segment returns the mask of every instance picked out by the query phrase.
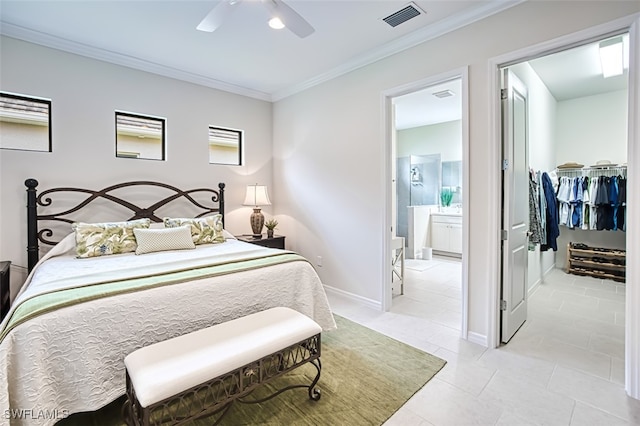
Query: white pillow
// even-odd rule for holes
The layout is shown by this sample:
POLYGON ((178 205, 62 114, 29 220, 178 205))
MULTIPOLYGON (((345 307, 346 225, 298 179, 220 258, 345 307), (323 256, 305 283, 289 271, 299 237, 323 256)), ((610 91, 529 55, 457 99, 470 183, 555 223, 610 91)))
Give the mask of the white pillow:
POLYGON ((137 255, 142 254, 169 250, 194 249, 195 245, 192 239, 190 226, 180 226, 182 227, 155 229, 150 229, 134 228, 134 232, 137 244, 135 252, 137 255))

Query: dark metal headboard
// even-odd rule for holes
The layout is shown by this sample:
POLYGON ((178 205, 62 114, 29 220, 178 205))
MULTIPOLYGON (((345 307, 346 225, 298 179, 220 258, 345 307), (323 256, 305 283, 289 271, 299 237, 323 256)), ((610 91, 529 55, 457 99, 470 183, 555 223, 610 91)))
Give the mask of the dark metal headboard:
POLYGON ((38 180, 28 178, 25 182, 27 189, 27 238, 28 270, 31 271, 39 259, 39 243, 50 245, 55 245, 57 241, 47 240, 54 234, 50 228, 38 229, 38 221, 52 221, 63 222, 71 224, 76 221, 66 216, 78 211, 98 199, 107 200, 131 210, 132 216, 123 220, 132 220, 144 218, 148 218, 155 222, 161 222, 155 211, 177 199, 183 198, 203 211, 195 217, 199 217, 213 213, 221 213, 224 226, 224 183, 218 183, 218 190, 207 188, 199 188, 184 191, 167 184, 150 181, 138 181, 121 183, 97 191, 88 189, 64 187, 49 189, 37 195, 38 180), (112 194, 114 190, 132 187, 159 187, 175 192, 169 196, 161 199, 147 207, 141 207, 131 202, 112 194), (87 198, 73 207, 58 213, 38 215, 38 207, 50 207, 53 202, 51 196, 56 193, 81 193, 88 194, 87 198), (191 194, 210 193, 212 202, 218 204, 213 206, 206 206, 194 199, 191 194))

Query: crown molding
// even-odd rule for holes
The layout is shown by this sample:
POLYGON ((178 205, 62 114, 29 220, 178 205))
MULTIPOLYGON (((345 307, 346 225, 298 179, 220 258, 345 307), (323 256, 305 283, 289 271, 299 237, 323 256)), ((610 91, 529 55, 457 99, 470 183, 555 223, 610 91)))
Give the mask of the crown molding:
POLYGON ((91 46, 8 23, 0 20, 0 34, 9 37, 55 49, 139 70, 211 88, 266 101, 271 101, 270 94, 235 85, 197 74, 188 72, 130 56, 91 46))
POLYGON ((141 59, 69 40, 1 21, 0 22, 0 34, 28 42, 63 51, 179 80, 256 99, 273 102, 278 101, 355 70, 453 31, 522 3, 527 0, 495 0, 469 11, 458 14, 425 27, 356 57, 339 66, 305 81, 271 93, 267 93, 236 85, 141 59))
POLYGON ((271 94, 272 102, 278 101, 355 70, 425 42, 436 38, 508 9, 526 1, 527 0, 496 0, 469 11, 458 14, 422 28, 356 57, 349 61, 327 72, 300 83, 271 94))

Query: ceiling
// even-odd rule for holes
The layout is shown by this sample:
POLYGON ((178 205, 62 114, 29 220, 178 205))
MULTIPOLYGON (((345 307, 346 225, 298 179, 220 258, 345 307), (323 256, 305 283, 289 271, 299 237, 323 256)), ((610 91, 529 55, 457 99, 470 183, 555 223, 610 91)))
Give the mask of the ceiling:
POLYGON ((600 40, 545 56, 530 60, 529 64, 544 83, 557 101, 561 101, 626 89, 628 82, 628 69, 629 59, 628 34, 623 37, 623 48, 625 55, 624 73, 620 76, 605 78, 602 75, 599 51, 599 44, 600 40))
POLYGON ((393 28, 381 19, 410 4, 408 0, 283 0, 315 28, 315 33, 301 39, 287 29, 273 30, 267 26, 268 10, 260 0, 240 0, 234 13, 216 31, 209 33, 195 30, 199 23, 220 0, 204 1, 147 0, 129 1, 102 0, 65 1, 59 0, 0 0, 0 34, 95 58, 265 100, 274 101, 400 51, 518 4, 524 0, 447 0, 441 1, 415 0, 414 4, 425 13, 393 28))
MULTIPOLYGON (((625 55, 624 74, 615 77, 603 78, 601 71, 599 52, 599 40, 527 61, 528 63, 558 102, 620 90, 627 89, 628 81, 628 34, 622 38, 625 55)), ((400 130, 461 119, 461 84, 460 80, 446 82, 412 93, 395 98, 394 103, 396 110, 396 129, 400 130), (447 89, 451 90, 455 95, 441 100, 432 94, 447 89)))
MULTIPOLYGON (((308 37, 300 38, 287 29, 273 30, 267 26, 268 10, 261 0, 240 0, 234 13, 216 31, 209 33, 196 30, 198 24, 221 0, 139 0, 135 1, 105 0, 66 1, 62 0, 0 0, 0 34, 78 54, 268 101, 275 101, 513 6, 525 0, 448 0, 440 1, 416 0, 412 3, 425 13, 395 27, 388 26, 382 19, 411 3, 405 0, 285 0, 287 4, 306 19, 316 30, 308 37)), ((558 101, 626 88, 627 76, 604 79, 600 76, 597 42, 533 60, 529 63, 558 101)), ((399 129, 460 119, 460 82, 450 82, 397 98, 395 102, 399 129), (439 100, 431 94, 442 89, 451 89, 457 95, 439 100)))
POLYGON ((461 93, 462 87, 462 83, 461 79, 456 79, 431 86, 425 89, 404 95, 393 99, 396 121, 395 126, 397 130, 401 130, 457 120, 461 120, 462 108, 461 93), (438 97, 433 94, 450 91, 451 96, 443 97, 438 97))

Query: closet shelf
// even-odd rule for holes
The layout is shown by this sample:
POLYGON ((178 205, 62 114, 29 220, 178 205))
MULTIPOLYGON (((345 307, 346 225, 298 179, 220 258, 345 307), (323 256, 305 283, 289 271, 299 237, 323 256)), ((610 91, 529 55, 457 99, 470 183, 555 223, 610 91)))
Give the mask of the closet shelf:
POLYGON ((567 259, 566 272, 573 274, 585 276, 591 276, 596 278, 611 279, 620 282, 625 282, 626 264, 626 250, 591 247, 578 243, 569 243, 567 247, 567 259))
POLYGON ((621 271, 625 271, 625 265, 616 264, 603 262, 597 262, 592 260, 576 259, 572 259, 571 263, 580 266, 593 268, 598 269, 611 269, 621 271))
POLYGON ((625 283, 625 277, 611 274, 607 273, 603 271, 589 270, 570 268, 568 272, 575 275, 590 276, 595 278, 610 279, 615 281, 625 283))
POLYGON ((570 248, 572 253, 577 256, 582 256, 586 257, 591 256, 597 257, 598 256, 605 258, 615 258, 624 260, 626 257, 626 252, 621 250, 607 249, 599 249, 602 250, 608 250, 606 251, 601 251, 590 249, 582 249, 570 248))

